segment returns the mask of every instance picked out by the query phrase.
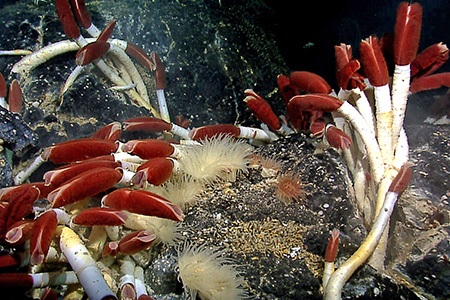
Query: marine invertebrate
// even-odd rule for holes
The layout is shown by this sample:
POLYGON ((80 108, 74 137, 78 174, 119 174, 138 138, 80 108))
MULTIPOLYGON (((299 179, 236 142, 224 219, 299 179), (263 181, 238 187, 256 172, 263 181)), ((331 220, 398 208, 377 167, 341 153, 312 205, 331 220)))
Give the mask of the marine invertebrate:
POLYGON ((299 175, 293 172, 286 172, 286 173, 278 175, 275 182, 275 196, 281 201, 286 204, 292 203, 290 202, 294 201, 298 201, 304 194, 303 185, 299 176, 299 175))
POLYGON ((182 282, 186 292, 190 295, 191 299, 195 299, 197 295, 203 299, 242 299, 245 295, 244 291, 241 286, 243 282, 239 275, 239 273, 229 259, 221 256, 221 252, 216 249, 210 249, 203 245, 185 244, 178 250, 178 258, 177 269, 179 274, 179 278, 182 282))
POLYGON ((179 162, 184 171, 198 181, 210 183, 219 180, 230 181, 234 181, 238 173, 246 169, 249 160, 247 155, 251 154, 252 147, 241 141, 235 141, 230 135, 220 135, 222 136, 204 140, 201 145, 192 145, 184 148, 180 157, 179 162))

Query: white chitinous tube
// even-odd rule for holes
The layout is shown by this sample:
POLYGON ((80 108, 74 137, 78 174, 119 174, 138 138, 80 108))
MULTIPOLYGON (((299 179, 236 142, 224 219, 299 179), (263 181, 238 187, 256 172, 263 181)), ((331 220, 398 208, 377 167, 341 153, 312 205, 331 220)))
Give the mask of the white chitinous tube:
POLYGON ((136 295, 138 299, 142 296, 144 295, 148 295, 147 290, 145 285, 144 272, 143 268, 139 266, 136 266, 135 271, 134 269, 135 285, 136 295))
POLYGON ((26 169, 19 172, 18 173, 14 178, 14 182, 17 186, 21 184, 27 180, 31 174, 39 168, 45 161, 42 157, 43 156, 39 155, 35 159, 26 169))
POLYGON ((392 106, 393 114, 392 129, 393 145, 393 149, 396 149, 397 144, 401 129, 403 126, 404 118, 410 85, 410 64, 406 65, 395 65, 392 88, 392 106))
POLYGON ((355 103, 356 105, 358 110, 365 120, 366 120, 367 124, 372 131, 375 132, 374 117, 372 109, 369 101, 366 96, 365 92, 358 88, 354 89, 350 91, 357 96, 357 100, 356 98, 355 103))
POLYGON ((266 141, 268 142, 276 140, 278 138, 274 133, 273 136, 268 134, 269 133, 261 129, 248 127, 241 126, 237 126, 240 130, 239 138, 254 139, 252 140, 266 141))
POLYGON ((393 148, 392 144, 393 140, 392 131, 392 117, 393 119, 390 91, 389 86, 387 83, 386 85, 374 86, 374 91, 376 111, 376 129, 378 142, 382 153, 385 164, 388 166, 392 159, 393 152, 393 148))
POLYGON ((191 138, 189 135, 189 130, 185 128, 180 126, 173 123, 171 123, 172 127, 170 131, 173 134, 180 137, 184 140, 191 140, 191 138))
POLYGON ((156 91, 158 102, 159 109, 161 118, 162 119, 167 122, 170 122, 170 117, 167 104, 165 97, 164 90, 162 89, 157 89, 156 91))
POLYGON ((379 145, 376 139, 375 135, 359 112, 348 102, 345 102, 336 110, 340 113, 345 116, 348 121, 359 134, 364 144, 369 158, 372 175, 374 179, 377 184, 379 183, 385 170, 384 166, 383 159, 379 145))
POLYGON ((65 284, 71 284, 78 283, 78 279, 74 271, 67 271, 65 272, 40 273, 34 274, 29 274, 33 279, 33 286, 34 288, 38 287, 53 286, 65 284))
POLYGON ((121 298, 124 299, 137 299, 136 295, 135 284, 134 269, 135 271, 135 264, 127 255, 121 262, 120 270, 123 275, 120 279, 120 283, 119 287, 121 292, 121 298))
POLYGON ((67 259, 73 270, 77 275, 79 281, 89 298, 92 300, 117 299, 115 295, 107 284, 97 266, 95 261, 91 256, 81 240, 73 230, 65 226, 62 230, 60 238, 60 247, 67 259))
MULTIPOLYGON (((148 96, 147 89, 139 72, 133 62, 130 58, 125 52, 123 48, 118 46, 114 43, 110 43, 110 48, 108 52, 109 53, 114 55, 125 69, 124 71, 128 73, 132 80, 132 83, 136 84, 136 89, 143 99, 148 102, 150 101, 148 96)), ((126 50, 126 45, 125 48, 126 50)))
POLYGON ((60 107, 62 104, 62 100, 64 95, 68 90, 71 86, 72 87, 74 83, 78 77, 85 68, 85 66, 77 65, 73 70, 66 80, 62 88, 61 88, 59 96, 60 100, 60 107))
POLYGON ((368 259, 375 249, 388 223, 398 198, 407 187, 412 175, 411 164, 406 163, 400 170, 388 189, 383 206, 366 238, 356 252, 331 275, 324 291, 324 300, 340 300, 343 286, 355 271, 360 266, 368 259))

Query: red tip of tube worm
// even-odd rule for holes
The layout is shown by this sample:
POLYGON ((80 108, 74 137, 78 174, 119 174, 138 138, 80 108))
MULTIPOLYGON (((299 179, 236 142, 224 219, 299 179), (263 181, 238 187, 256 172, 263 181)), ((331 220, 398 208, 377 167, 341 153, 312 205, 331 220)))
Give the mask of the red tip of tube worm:
POLYGON ((32 276, 29 275, 24 273, 0 273, 0 288, 3 291, 7 289, 25 289, 27 290, 32 288, 34 280, 33 280, 32 276))
POLYGON ((314 73, 306 71, 293 71, 289 77, 290 81, 290 85, 298 90, 310 93, 319 93, 328 94, 332 92, 332 88, 326 81, 324 78, 314 73))
POLYGON ((9 207, 7 218, 6 227, 8 229, 15 223, 25 217, 29 215, 33 212, 33 205, 35 201, 39 199, 40 195, 40 190, 34 186, 30 186, 26 191, 26 192, 19 197, 10 202, 9 207))
POLYGON ((7 232, 5 236, 5 241, 9 243, 10 245, 14 246, 19 245, 23 243, 30 238, 34 224, 35 220, 20 220, 12 225, 7 232))
POLYGON ((133 131, 154 132, 158 132, 171 130, 172 126, 171 124, 161 119, 153 117, 149 117, 143 116, 145 117, 139 117, 128 119, 123 122, 123 131, 133 131))
POLYGON ((7 87, 6 82, 3 75, 0 72, 0 97, 5 98, 7 93, 7 87))
POLYGON ((22 105, 22 91, 18 82, 15 78, 11 83, 8 95, 8 101, 9 109, 11 112, 18 113, 21 111, 22 105))
POLYGON ((281 128, 281 124, 279 119, 273 111, 269 103, 263 98, 252 90, 248 89, 243 92, 246 96, 243 102, 246 102, 247 106, 259 121, 260 121, 267 125, 271 130, 276 131, 281 128))
POLYGON ((58 221, 56 213, 53 211, 47 211, 36 219, 31 236, 30 241, 30 264, 35 265, 43 263, 46 256, 48 252, 54 234, 56 230, 58 221))
POLYGON ((318 119, 311 123, 310 128, 311 134, 315 137, 321 137, 324 135, 326 126, 326 122, 322 119, 318 119))
POLYGON ((326 127, 326 137, 330 145, 335 148, 340 149, 345 149, 349 148, 352 143, 352 141, 350 137, 341 130, 334 125, 329 123, 326 127))
POLYGON ((446 72, 444 73, 439 73, 430 75, 423 77, 418 78, 413 80, 410 85, 410 92, 412 93, 416 93, 422 91, 436 89, 442 87, 450 87, 450 72, 446 72))
MULTIPOLYGON (((21 265, 21 262, 19 258, 15 256, 8 254, 2 254, 4 255, 0 255, 0 271, 5 272, 5 271, 10 269, 17 270, 17 267, 21 265)), ((1 284, 1 278, 0 281, 0 288, 2 287, 1 284)))
POLYGON ((119 252, 123 254, 128 255, 134 254, 146 249, 152 245, 156 238, 156 235, 149 230, 141 230, 139 231, 133 232, 123 237, 119 242, 119 252))
POLYGON ((349 90, 359 87, 362 91, 365 87, 364 78, 357 72, 360 68, 360 64, 356 59, 352 59, 352 47, 343 43, 334 47, 335 51, 336 69, 336 75, 338 86, 345 90, 349 90))
POLYGON ((105 196, 102 201, 104 205, 115 209, 122 210, 144 215, 153 216, 170 219, 176 221, 181 221, 184 219, 184 215, 180 208, 166 199, 154 193, 143 190, 133 190, 126 188, 122 188, 114 191, 105 196))
POLYGON ((88 197, 92 197, 113 187, 122 177, 122 172, 117 169, 103 167, 99 167, 82 173, 76 176, 51 192, 49 194, 47 198, 52 204, 53 207, 60 207, 79 201, 88 197))
POLYGON ((174 164, 172 160, 165 157, 156 157, 150 159, 146 162, 139 166, 136 173, 132 179, 133 184, 140 186, 143 186, 145 182, 155 185, 160 185, 167 181, 171 177, 173 169, 174 164))
POLYGON ((341 106, 343 102, 337 98, 326 94, 307 94, 305 95, 296 95, 289 101, 288 105, 287 110, 303 112, 301 111, 314 111, 331 112, 337 110, 341 106))
POLYGON ((394 47, 394 61, 396 65, 407 65, 411 63, 416 56, 419 45, 421 31, 422 15, 422 8, 420 4, 416 2, 411 4, 408 2, 401 2, 398 7, 395 26, 394 47))
POLYGON ((137 296, 135 287, 130 283, 127 283, 123 285, 120 292, 120 298, 123 299, 137 299, 137 296))
POLYGON ((237 126, 230 124, 218 124, 214 125, 208 125, 192 129, 189 134, 189 135, 193 140, 197 141, 215 137, 222 136, 230 135, 233 137, 238 137, 240 134, 240 130, 237 126))
POLYGON ((140 48, 136 45, 130 42, 127 42, 126 53, 137 60, 140 64, 146 68, 147 70, 152 71, 156 70, 157 66, 156 66, 154 61, 140 48))
POLYGON ((104 207, 92 207, 94 208, 89 208, 82 211, 73 218, 73 223, 80 225, 93 226, 97 225, 102 226, 116 226, 123 225, 127 218, 127 214, 122 211, 110 208, 104 207))
POLYGON ((47 287, 43 289, 42 290, 40 294, 40 300, 56 300, 58 299, 58 295, 56 293, 52 288, 47 287))
POLYGON ((325 257, 325 261, 328 262, 334 262, 337 255, 339 243, 339 234, 340 234, 339 230, 335 229, 334 229, 331 234, 329 241, 326 248, 325 257))
POLYGON ((423 77, 431 74, 435 72, 439 68, 448 60, 449 56, 449 50, 445 44, 441 43, 437 43, 430 46, 425 49, 417 55, 411 64, 411 77, 416 78, 423 77))
POLYGON ((84 46, 80 49, 78 51, 76 54, 76 64, 80 66, 83 66, 93 62, 99 59, 105 54, 106 54, 110 47, 110 44, 107 42, 99 41, 95 41, 84 46))
POLYGON ((122 151, 136 155, 143 159, 148 159, 156 157, 165 157, 169 156, 174 153, 174 147, 168 142, 163 140, 151 139, 145 140, 132 140, 122 145, 121 149, 122 151))
POLYGON ((119 246, 118 242, 114 241, 113 241, 105 244, 105 245, 102 252, 102 257, 108 256, 112 256, 114 257, 118 255, 119 251, 119 246))
POLYGON ((120 122, 113 122, 103 127, 102 127, 93 134, 92 133, 91 138, 98 139, 102 139, 112 141, 116 141, 120 139, 122 131, 122 126, 120 122))
POLYGON ((364 82, 364 77, 357 72, 360 68, 360 63, 357 59, 353 59, 346 64, 342 69, 337 72, 337 80, 338 84, 342 89, 349 90, 356 88, 359 88, 360 90, 364 90, 366 86, 364 82))
POLYGON ((63 30, 65 34, 68 38, 77 38, 81 35, 80 30, 75 20, 75 18, 72 12, 72 10, 68 0, 56 0, 55 4, 56 8, 56 11, 63 28, 63 30))
POLYGON ((335 53, 335 57, 336 69, 338 71, 342 69, 348 62, 352 60, 352 49, 351 45, 347 45, 343 43, 339 45, 334 46, 335 53))
POLYGON ((290 99, 297 94, 296 90, 290 86, 290 81, 289 77, 283 74, 281 74, 277 76, 277 84, 280 90, 281 95, 284 101, 285 105, 287 105, 290 99))
POLYGON ((85 5, 85 1, 83 0, 70 0, 70 4, 72 8, 73 13, 77 21, 79 22, 82 27, 86 28, 86 29, 90 27, 92 23, 90 14, 89 13, 85 5))
POLYGON ((42 154, 42 158, 47 161, 48 159, 55 164, 60 164, 78 161, 99 156, 111 154, 117 150, 118 146, 115 142, 101 139, 85 138, 80 139, 71 140, 46 148, 42 154))
POLYGON ((161 90, 165 89, 166 85, 166 75, 165 71, 164 66, 159 57, 155 52, 152 52, 151 55, 152 60, 153 60, 156 67, 155 74, 156 88, 157 90, 161 90))
POLYGON ((90 170, 96 168, 104 167, 114 169, 120 167, 120 163, 116 162, 113 160, 97 160, 83 161, 64 166, 60 168, 46 172, 43 177, 46 185, 50 185, 55 188, 61 185, 70 180, 79 174, 90 170))
POLYGON ((97 38, 97 41, 103 42, 107 42, 108 40, 111 36, 117 22, 116 20, 111 20, 105 27, 101 32, 97 38))
POLYGON ((394 179, 389 188, 389 191, 398 194, 400 194, 404 192, 408 185, 412 176, 412 164, 407 162, 402 166, 397 175, 394 179))
POLYGON ((387 65, 385 60, 381 49, 378 43, 378 39, 374 36, 370 36, 370 37, 366 39, 361 41, 360 45, 361 61, 364 69, 364 73, 367 77, 373 86, 382 86, 387 84, 389 79, 389 75, 387 65))

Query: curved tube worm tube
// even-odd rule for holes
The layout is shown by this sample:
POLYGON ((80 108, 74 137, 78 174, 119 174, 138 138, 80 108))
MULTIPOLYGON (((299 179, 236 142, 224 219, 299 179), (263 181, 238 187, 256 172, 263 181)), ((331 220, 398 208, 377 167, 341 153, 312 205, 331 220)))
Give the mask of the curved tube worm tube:
POLYGON ((120 210, 127 210, 127 211, 139 214, 164 218, 176 221, 181 221, 184 219, 184 215, 180 208, 166 199, 154 193, 143 190, 132 190, 128 188, 123 188, 114 191, 103 197, 102 202, 105 206, 120 210))
POLYGON ((388 223, 399 195, 405 190, 411 178, 412 172, 410 164, 406 163, 400 170, 390 186, 389 191, 386 195, 385 201, 382 209, 376 218, 371 230, 366 238, 356 252, 332 274, 324 291, 324 299, 329 300, 337 300, 341 299, 342 288, 350 277, 356 270, 360 266, 368 259, 375 249, 388 223))
POLYGON ((83 287, 86 293, 91 300, 117 299, 115 295, 107 284, 100 271, 96 265, 96 261, 91 257, 88 250, 75 232, 71 229, 65 226, 62 230, 60 238, 60 246, 61 250, 67 259, 73 270, 76 273, 80 283, 83 287))

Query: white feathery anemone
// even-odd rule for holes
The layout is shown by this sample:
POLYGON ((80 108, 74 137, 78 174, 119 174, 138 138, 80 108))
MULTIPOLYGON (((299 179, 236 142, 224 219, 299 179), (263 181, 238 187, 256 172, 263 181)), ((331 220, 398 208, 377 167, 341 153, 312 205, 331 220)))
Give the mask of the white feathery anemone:
POLYGON ((179 160, 181 169, 196 180, 205 183, 211 183, 218 180, 231 181, 235 181, 238 172, 246 170, 249 160, 248 156, 252 153, 253 148, 249 145, 228 135, 222 135, 209 139, 202 140, 200 145, 196 144, 183 146, 180 150, 182 154, 179 160))
POLYGON ((222 253, 216 249, 209 249, 202 245, 196 245, 186 242, 178 250, 178 258, 177 269, 179 273, 178 278, 182 281, 185 291, 190 294, 190 299, 196 299, 197 294, 202 299, 229 300, 245 298, 246 294, 242 288, 243 280, 239 275, 239 272, 235 270, 234 265, 230 264, 231 260, 222 256, 222 253))
POLYGON ((165 244, 174 244, 181 239, 181 235, 178 229, 178 223, 174 221, 167 219, 152 216, 148 216, 137 214, 127 212, 129 215, 124 225, 126 227, 133 230, 144 230, 149 229, 158 237, 156 238, 165 244))
POLYGON ((180 176, 173 176, 167 181, 163 184, 158 186, 149 186, 147 189, 169 200, 183 209, 185 209, 199 200, 198 193, 202 190, 203 186, 199 182, 195 180, 190 176, 184 174, 180 176))

